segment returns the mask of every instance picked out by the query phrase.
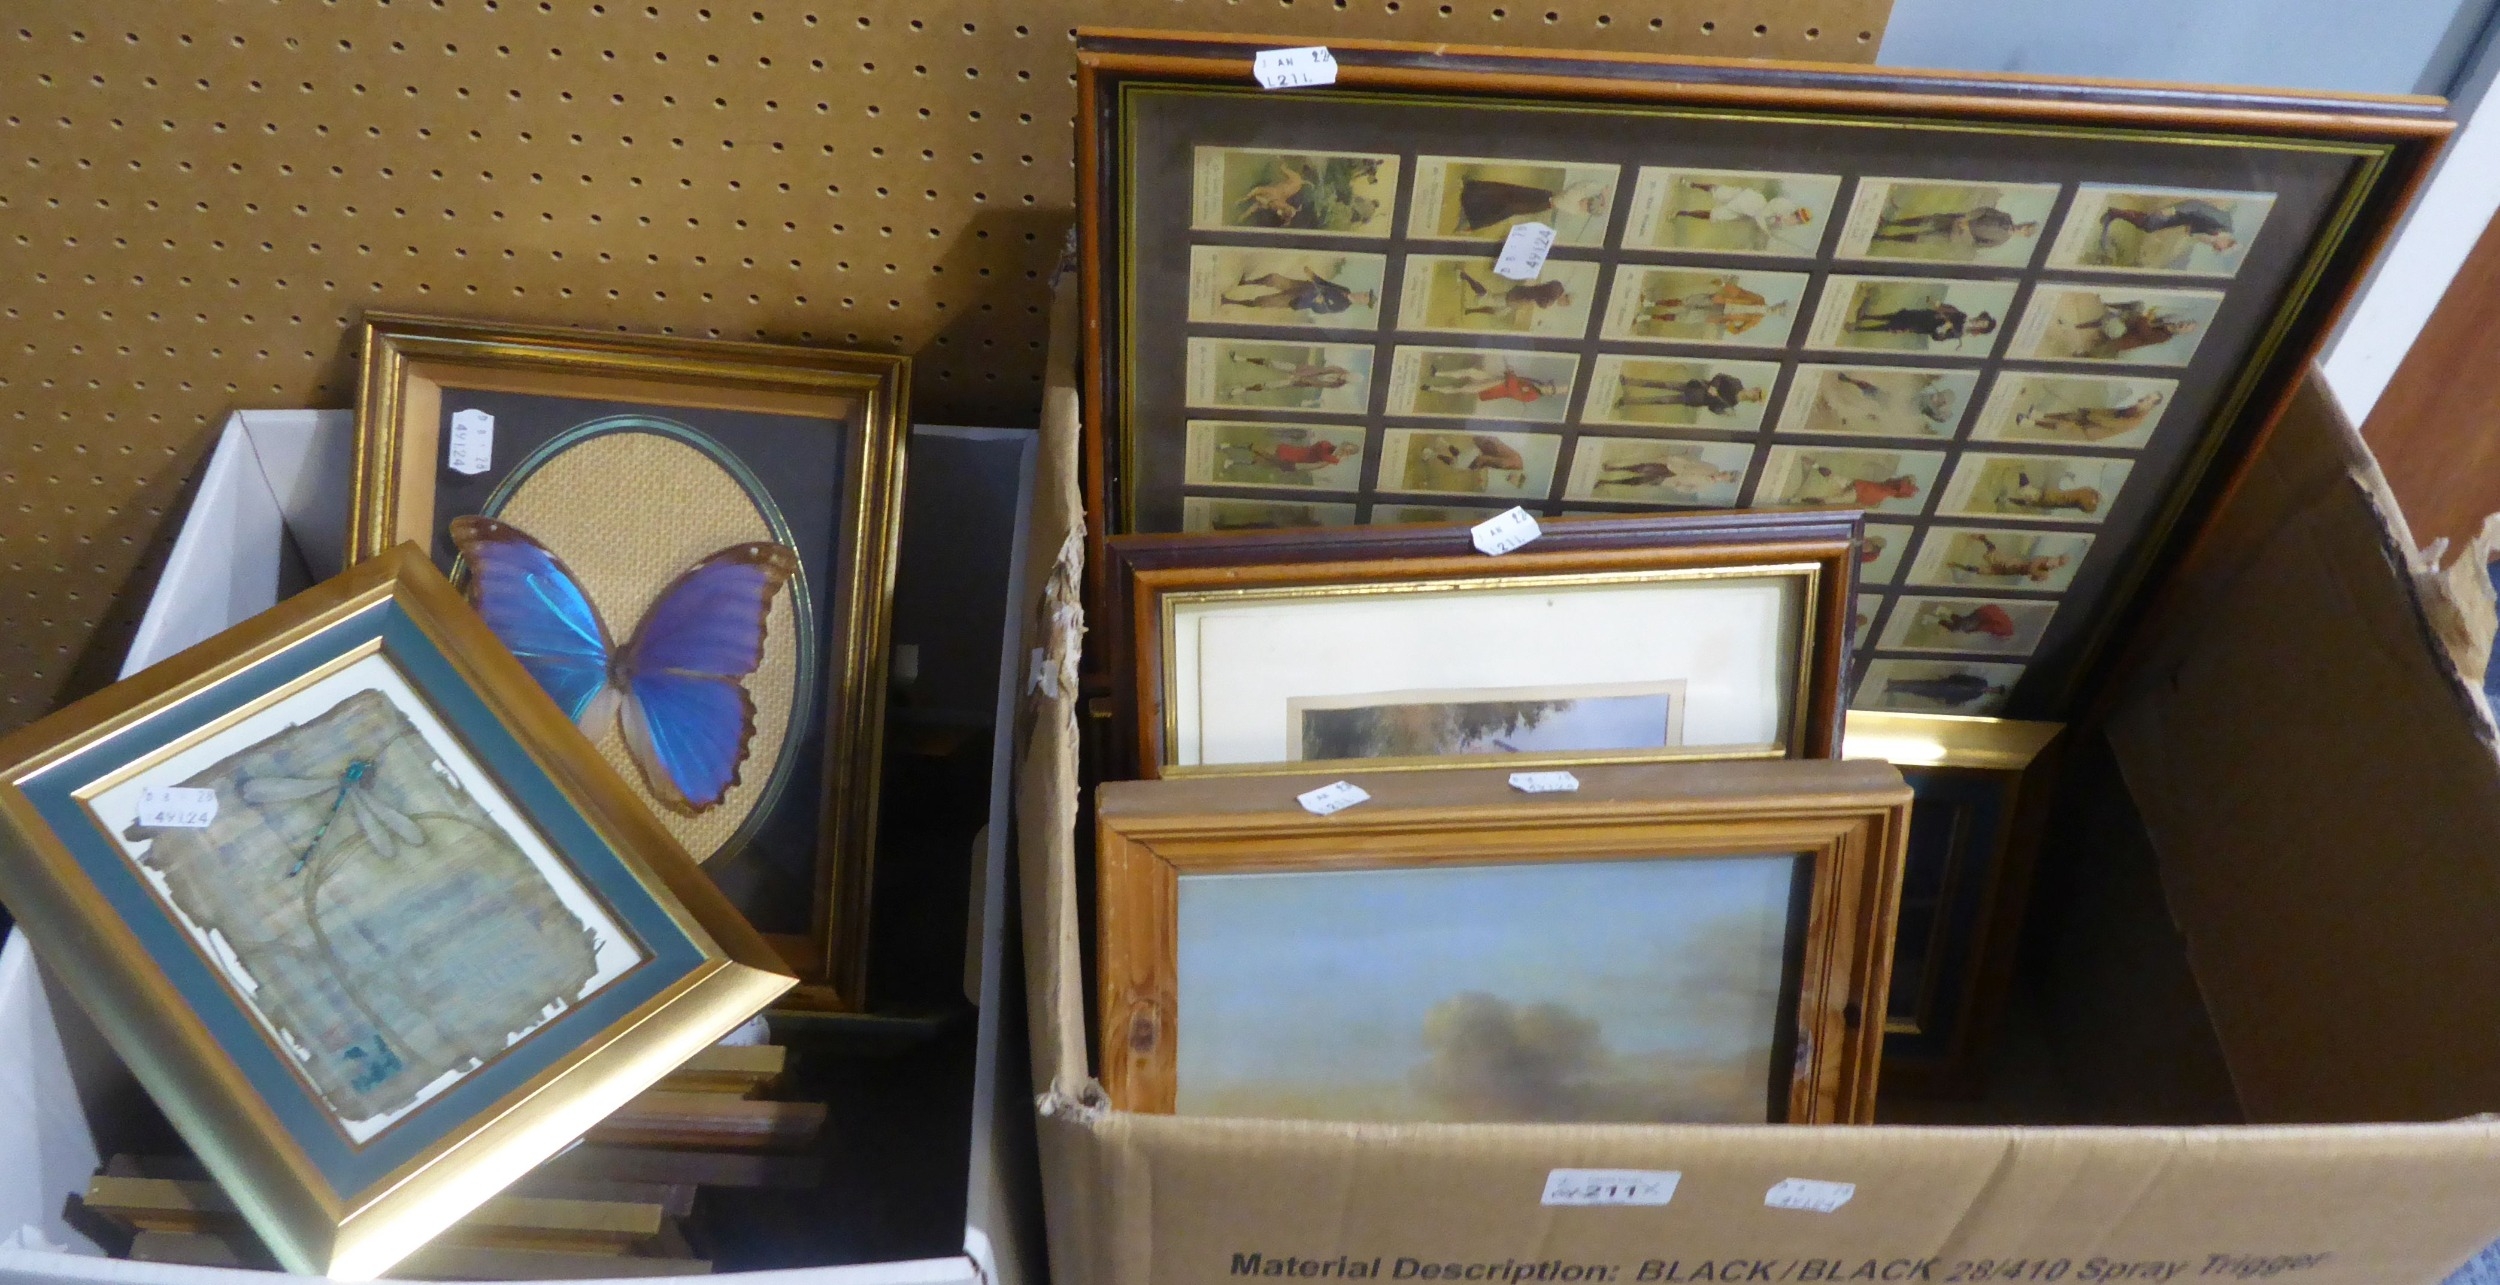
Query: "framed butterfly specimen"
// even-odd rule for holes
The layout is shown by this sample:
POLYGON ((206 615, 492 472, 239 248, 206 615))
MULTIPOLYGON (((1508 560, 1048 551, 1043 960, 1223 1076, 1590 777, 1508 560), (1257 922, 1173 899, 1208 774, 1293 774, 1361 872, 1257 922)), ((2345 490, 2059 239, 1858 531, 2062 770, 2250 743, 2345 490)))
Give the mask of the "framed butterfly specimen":
POLYGON ((805 979, 786 1007, 840 1012, 863 1008, 893 561, 896 547, 908 363, 900 358, 769 345, 613 335, 375 314, 367 317, 350 556, 416 540, 644 801, 805 979))
POLYGON ((0 890, 37 948, 285 1268, 348 1281, 375 1277, 796 984, 779 958, 415 545, 403 545, 0 741, 0 890))

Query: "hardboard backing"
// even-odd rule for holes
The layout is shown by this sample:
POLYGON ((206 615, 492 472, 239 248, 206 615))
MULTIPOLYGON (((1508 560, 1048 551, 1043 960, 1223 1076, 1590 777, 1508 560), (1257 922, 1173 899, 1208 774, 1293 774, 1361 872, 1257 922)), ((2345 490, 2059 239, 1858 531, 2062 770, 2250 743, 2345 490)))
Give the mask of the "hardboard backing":
POLYGON ((1290 34, 1311 42, 1360 38, 1871 62, 1887 20, 1889 0, 961 0, 397 0, 289 0, 169 5, 153 0, 13 0, 0 31, 9 73, 0 83, 9 164, 0 174, 0 272, 10 284, 0 334, 12 361, 0 400, 0 729, 108 680, 216 426, 239 407, 350 405, 355 387, 354 323, 366 309, 872 349, 914 356, 913 405, 937 421, 1024 424, 1036 413, 1050 265, 1073 214, 1074 28, 1079 24, 1290 34))

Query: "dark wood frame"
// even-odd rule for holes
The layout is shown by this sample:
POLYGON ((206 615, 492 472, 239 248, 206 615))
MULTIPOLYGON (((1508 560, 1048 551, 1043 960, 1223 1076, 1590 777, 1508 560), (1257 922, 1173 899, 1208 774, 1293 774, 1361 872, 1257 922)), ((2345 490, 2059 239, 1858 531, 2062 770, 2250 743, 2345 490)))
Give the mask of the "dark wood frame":
MULTIPOLYGON (((1985 127, 2120 131, 2248 144, 2310 139, 2378 150, 2337 199, 2345 202, 2304 250, 2302 273, 2284 303, 2259 329, 2261 340, 2248 363, 2226 381, 2213 421, 2202 424, 2135 552, 2110 582, 2028 717, 2068 716, 2088 698, 2112 642, 2156 603, 2170 568, 2193 553, 2211 512, 2227 501, 2248 461, 2280 416, 2299 377, 2422 180, 2451 126, 2438 99, 1852 68, 1834 66, 1346 41, 1329 44, 1339 66, 1337 87, 1295 94, 1361 91, 1460 97, 1529 96, 1561 102, 1666 105, 1985 127)), ((1122 167, 1107 152, 1121 82, 1132 80, 1242 86, 1256 49, 1310 43, 1308 39, 1081 29, 1079 193, 1088 374, 1083 468, 1094 567, 1088 597, 1105 602, 1104 543, 1122 524, 1119 439, 1118 299, 1112 297, 1122 167)))
MULTIPOLYGON (((1108 546, 1104 652, 1112 680, 1119 775, 1152 779, 1163 775, 1161 616, 1165 595, 1209 588, 1284 588, 1664 570, 1730 571, 1811 564, 1814 580, 1800 620, 1804 628, 1788 751, 1792 758, 1838 757, 1841 694, 1851 622, 1855 555, 1861 524, 1857 513, 1753 512, 1549 520, 1538 539, 1509 554, 1490 558, 1474 549, 1469 528, 1448 526, 1371 527, 1260 531, 1223 535, 1149 535, 1113 537, 1108 546)), ((1310 772, 1322 766, 1299 762, 1214 771, 1310 772)), ((1350 770, 1381 770, 1383 763, 1352 763, 1350 770)))
POLYGON ((1709 762, 1666 773, 1634 764, 1582 769, 1577 793, 1531 796, 1511 789, 1503 768, 1361 775, 1351 779, 1374 796, 1366 803, 1323 819, 1301 809, 1294 796, 1339 778, 1330 776, 1212 778, 1112 783, 1098 791, 1098 975, 1102 1079, 1117 1109, 1171 1114, 1178 1088, 1177 880, 1187 872, 1308 871, 1793 852, 1811 857, 1813 873, 1798 981, 1786 1123, 1864 1123, 1872 1121, 1910 793, 1883 763, 1828 761, 1709 762))

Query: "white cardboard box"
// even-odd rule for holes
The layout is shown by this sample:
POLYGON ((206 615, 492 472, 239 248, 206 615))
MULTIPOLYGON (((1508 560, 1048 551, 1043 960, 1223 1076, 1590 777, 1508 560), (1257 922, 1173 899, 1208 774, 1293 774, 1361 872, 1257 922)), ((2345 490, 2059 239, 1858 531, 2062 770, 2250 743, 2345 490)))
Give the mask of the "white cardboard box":
MULTIPOLYGON (((235 1285, 275 1274, 113 1260, 63 1220, 67 1204, 96 1170, 121 1104, 140 1102, 138 1087, 67 995, 48 981, 22 934, 12 934, 0 954, 0 1285, 128 1281, 145 1285, 235 1285)), ((341 569, 354 423, 348 412, 268 411, 232 415, 209 462, 122 671, 125 676, 275 604, 283 586, 326 578, 341 569)), ((1010 610, 1001 645, 990 825, 974 861, 975 953, 967 962, 967 993, 979 1006, 962 1251, 951 1257, 733 1275, 763 1285, 1018 1285, 1037 1276, 1031 1123, 1021 1057, 1021 1013, 1012 964, 1005 815, 1014 684, 1025 662, 1019 622, 1010 610)), ((1022 532, 1033 467, 1033 435, 1027 431, 921 427, 913 440, 940 439, 912 480, 943 487, 973 480, 947 470, 979 472, 987 490, 1017 497, 1010 531, 1022 532)), ((1020 601, 1021 547, 1009 553, 1005 602, 1020 601)))

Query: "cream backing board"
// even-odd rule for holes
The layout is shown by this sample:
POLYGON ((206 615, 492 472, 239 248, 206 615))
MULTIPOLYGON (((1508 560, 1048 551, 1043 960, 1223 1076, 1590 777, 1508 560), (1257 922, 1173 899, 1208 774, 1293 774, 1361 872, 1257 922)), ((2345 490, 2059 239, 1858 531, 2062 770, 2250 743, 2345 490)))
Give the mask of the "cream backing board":
POLYGON ((1371 592, 1300 602, 1231 601, 1189 605, 1174 612, 1169 637, 1173 761, 1184 766, 1290 761, 1289 700, 1426 687, 1448 691, 1684 680, 1689 701, 1681 725, 1686 744, 1747 752, 1774 745, 1792 713, 1784 694, 1796 681, 1782 641, 1794 637, 1802 607, 1796 580, 1732 575, 1722 579, 1610 583, 1570 589, 1531 586, 1421 595, 1371 592), (1394 644, 1350 647, 1356 638, 1394 644))
POLYGON ((345 336, 367 308, 618 330, 839 345, 913 354, 917 419, 939 422, 1030 423, 1038 412, 1048 281, 1073 213, 1073 29, 1080 24, 1852 62, 1872 61, 1889 12, 1886 0, 1565 1, 1253 6, 1201 0, 697 4, 676 0, 355 0, 168 6, 146 0, 17 0, 0 29, 12 74, 0 80, 1 198, 11 226, 0 237, 0 339, 12 357, 0 401, 0 727, 109 678, 127 645, 189 479, 232 408, 351 405, 359 356, 345 336))

